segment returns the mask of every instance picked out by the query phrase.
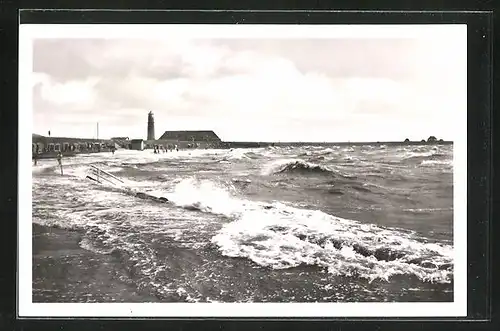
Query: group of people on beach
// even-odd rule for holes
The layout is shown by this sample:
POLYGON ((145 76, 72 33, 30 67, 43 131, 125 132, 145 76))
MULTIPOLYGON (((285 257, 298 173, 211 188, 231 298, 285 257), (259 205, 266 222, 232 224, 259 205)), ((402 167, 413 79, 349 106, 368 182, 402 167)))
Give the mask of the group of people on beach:
POLYGON ((162 150, 164 154, 165 153, 169 150, 172 152, 175 148, 176 151, 178 151, 178 146, 176 145, 169 145, 166 147, 165 147, 162 145, 154 145, 153 147, 154 149, 154 153, 156 154, 160 154, 162 150))
MULTIPOLYGON (((59 151, 56 157, 57 161, 61 171, 61 175, 63 175, 62 158, 63 157, 62 152, 59 151)), ((34 153, 33 156, 34 164, 36 167, 38 158, 38 153, 34 153)))
MULTIPOLYGON (((58 151, 56 157, 59 167, 60 167, 61 175, 63 175, 63 173, 62 160, 63 156, 61 151, 58 151)), ((154 152, 155 154, 159 154, 161 149, 162 151, 163 149, 163 153, 167 153, 167 148, 164 148, 163 145, 154 145, 154 152)), ((33 158, 34 164, 36 167, 37 163, 39 154, 39 147, 37 144, 36 149, 33 153, 33 158)), ((172 145, 174 146, 168 146, 169 149, 170 147, 170 152, 174 150, 178 151, 178 146, 176 145, 172 145)), ((116 148, 114 146, 110 148, 113 155, 115 154, 116 148)))
MULTIPOLYGON (((63 156, 61 151, 58 151, 56 157, 59 167, 60 167, 61 175, 63 175, 62 158, 63 156)), ((35 151, 34 151, 32 156, 34 163, 35 167, 37 164, 37 163, 39 155, 39 147, 37 144, 35 151)))

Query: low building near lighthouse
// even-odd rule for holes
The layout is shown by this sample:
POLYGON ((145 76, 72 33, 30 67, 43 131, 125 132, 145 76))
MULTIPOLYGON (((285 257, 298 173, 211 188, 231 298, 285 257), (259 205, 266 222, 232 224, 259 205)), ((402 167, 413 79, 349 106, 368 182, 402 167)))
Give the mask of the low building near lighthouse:
POLYGON ((144 150, 144 140, 142 139, 133 139, 131 140, 130 141, 130 149, 135 150, 144 150))
POLYGON ((221 142, 221 140, 214 131, 165 131, 163 135, 160 138, 160 140, 172 140, 190 142, 221 142))

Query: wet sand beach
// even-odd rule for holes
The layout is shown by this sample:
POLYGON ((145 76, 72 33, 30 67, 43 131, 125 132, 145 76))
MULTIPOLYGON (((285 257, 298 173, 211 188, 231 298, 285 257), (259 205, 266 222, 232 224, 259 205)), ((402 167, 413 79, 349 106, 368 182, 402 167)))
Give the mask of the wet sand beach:
POLYGON ((111 255, 103 255, 94 253, 80 247, 81 235, 76 231, 44 226, 33 224, 33 302, 142 302, 147 301, 151 302, 158 301, 155 297, 139 292, 135 285, 127 283, 125 272, 117 258, 111 255))

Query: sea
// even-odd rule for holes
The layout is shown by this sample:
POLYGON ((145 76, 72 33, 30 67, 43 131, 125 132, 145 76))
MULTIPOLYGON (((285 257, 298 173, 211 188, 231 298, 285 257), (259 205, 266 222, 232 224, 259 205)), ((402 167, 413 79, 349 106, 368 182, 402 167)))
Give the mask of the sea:
POLYGON ((114 153, 83 154, 63 159, 63 176, 55 159, 39 160, 32 170, 33 274, 33 302, 396 302, 434 302, 453 301, 454 260, 453 256, 453 145, 365 145, 358 146, 292 146, 245 149, 190 149, 154 154, 152 150, 136 151, 119 149, 114 153), (116 177, 99 183, 86 177, 93 166, 116 177), (67 242, 75 242, 71 250, 67 242))

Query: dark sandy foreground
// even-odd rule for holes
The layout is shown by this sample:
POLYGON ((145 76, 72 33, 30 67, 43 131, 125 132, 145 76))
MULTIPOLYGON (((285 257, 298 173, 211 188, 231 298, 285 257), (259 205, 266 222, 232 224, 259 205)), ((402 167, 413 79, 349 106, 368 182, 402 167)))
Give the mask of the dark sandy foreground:
MULTIPOLYGON (((194 293, 201 293, 202 298, 216 298, 223 302, 232 302, 245 301, 244 295, 254 294, 254 302, 281 302, 300 301, 304 302, 395 301, 409 302, 424 301, 430 297, 435 301, 453 301, 453 292, 448 290, 449 284, 434 284, 422 283, 420 288, 412 287, 405 277, 394 278, 390 282, 376 281, 370 283, 365 280, 333 276, 320 271, 317 267, 304 266, 286 270, 269 270, 265 268, 256 268, 245 259, 222 258, 208 268, 199 254, 185 249, 170 249, 168 243, 164 243, 155 249, 171 267, 165 271, 167 279, 180 282, 182 287, 194 293), (361 292, 373 294, 370 298, 363 300, 358 299, 361 292), (214 279, 202 276, 206 273, 220 275, 214 279), (312 282, 323 286, 312 287, 312 282), (379 300, 383 294, 385 299, 379 300)), ((33 302, 187 302, 186 298, 179 294, 175 294, 159 297, 152 295, 148 288, 140 285, 133 270, 128 269, 119 254, 97 254, 79 247, 81 236, 79 232, 57 228, 46 227, 33 224, 33 302)), ((214 255, 208 260, 215 260, 214 255)))
POLYGON ((159 300, 145 293, 138 292, 136 287, 128 282, 125 271, 116 257, 109 255, 99 255, 78 246, 81 239, 79 232, 55 228, 51 228, 33 224, 33 302, 153 302, 159 300))

